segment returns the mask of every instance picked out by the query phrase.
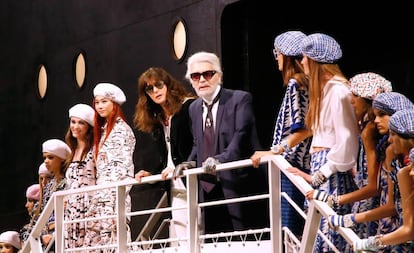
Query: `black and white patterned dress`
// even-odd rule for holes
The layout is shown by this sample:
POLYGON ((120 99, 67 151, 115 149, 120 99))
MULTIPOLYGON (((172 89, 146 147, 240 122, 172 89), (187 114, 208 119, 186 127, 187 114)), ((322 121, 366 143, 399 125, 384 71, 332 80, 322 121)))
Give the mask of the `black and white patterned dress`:
MULTIPOLYGON (((67 168, 66 173, 67 185, 68 189, 74 189, 94 185, 96 184, 96 171, 95 164, 93 160, 93 151, 90 149, 83 161, 72 161, 67 168)), ((64 229, 65 239, 65 248, 68 249, 78 247, 82 247, 91 246, 87 243, 90 241, 92 231, 88 230, 85 222, 76 223, 66 224, 64 229)), ((65 219, 70 221, 87 218, 86 215, 94 192, 86 192, 82 194, 70 195, 67 201, 65 211, 65 219)))

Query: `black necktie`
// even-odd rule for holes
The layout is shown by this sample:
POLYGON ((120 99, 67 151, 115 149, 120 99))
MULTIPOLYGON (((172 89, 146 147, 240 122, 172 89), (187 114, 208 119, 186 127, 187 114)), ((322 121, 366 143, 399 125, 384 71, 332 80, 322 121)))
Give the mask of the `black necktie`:
MULTIPOLYGON (((202 154, 201 155, 201 161, 205 161, 207 158, 215 155, 215 147, 214 142, 215 136, 214 129, 214 125, 212 113, 212 108, 219 98, 219 93, 209 106, 205 101, 204 104, 207 108, 207 115, 205 120, 203 136, 203 141, 201 149, 202 154)), ((214 187, 217 182, 217 178, 215 175, 207 174, 201 174, 199 178, 200 178, 200 185, 207 193, 211 191, 214 187)))
POLYGON ((210 105, 208 105, 205 101, 204 104, 207 108, 207 115, 205 120, 203 136, 202 154, 201 159, 203 162, 207 158, 215 155, 214 140, 215 136, 214 129, 214 125, 212 112, 212 108, 219 98, 218 94, 210 105))

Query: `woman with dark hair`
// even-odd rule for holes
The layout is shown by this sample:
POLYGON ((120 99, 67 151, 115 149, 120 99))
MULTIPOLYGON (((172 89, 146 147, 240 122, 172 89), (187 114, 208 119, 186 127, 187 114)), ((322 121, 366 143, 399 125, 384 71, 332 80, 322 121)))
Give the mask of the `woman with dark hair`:
MULTIPOLYGON (((65 138, 66 142, 72 151, 69 165, 66 171, 67 189, 75 189, 96 184, 96 170, 93 158, 93 131, 95 111, 91 106, 84 104, 76 104, 69 109, 69 126, 65 138)), ((65 210, 65 220, 73 220, 86 218, 93 192, 86 192, 83 194, 74 194, 69 196, 65 210)), ((90 233, 85 222, 66 224, 64 231, 65 235, 65 249, 89 246, 87 242, 89 241, 90 233)))
POLYGON ((22 248, 22 244, 19 235, 19 233, 15 231, 6 231, 0 234, 0 252, 3 253, 18 253, 21 248, 22 248))
MULTIPOLYGON (((39 201, 39 211, 43 212, 44 209, 49 200, 52 196, 54 192, 58 191, 65 190, 67 186, 67 182, 65 177, 65 173, 69 163, 70 162, 69 157, 71 156, 72 152, 68 145, 63 141, 59 139, 49 139, 42 144, 42 148, 44 163, 47 169, 53 176, 49 182, 45 186, 42 192, 41 198, 39 201)), ((53 234, 55 230, 55 218, 54 213, 52 213, 44 230, 42 231, 41 240, 44 247, 54 247, 53 243, 49 246, 49 244, 53 242, 53 234)))
POLYGON ((387 248, 390 245, 399 245, 405 248, 400 248, 398 252, 413 252, 414 246, 412 242, 414 239, 414 186, 413 178, 414 174, 414 109, 409 110, 402 110, 395 113, 390 117, 389 124, 390 132, 389 141, 393 154, 402 158, 396 163, 396 167, 390 174, 397 183, 397 188, 394 184, 394 192, 398 195, 394 197, 396 201, 395 206, 398 213, 400 222, 397 229, 389 233, 371 236, 366 239, 355 241, 353 247, 356 252, 374 251, 377 252, 387 248))
MULTIPOLYGON (((193 102, 196 96, 164 69, 156 67, 151 67, 142 73, 138 80, 138 100, 135 111, 134 118, 135 127, 140 131, 151 135, 151 140, 157 148, 157 154, 151 167, 147 168, 141 168, 135 177, 139 182, 142 177, 154 174, 161 174, 165 178, 172 173, 177 165, 185 161, 190 153, 193 143, 193 137, 191 131, 188 110, 189 105, 193 102)), ((165 187, 169 197, 169 201, 172 207, 185 206, 187 197, 185 184, 181 178, 174 178, 158 187, 165 187)), ((187 213, 185 209, 172 210, 172 220, 170 224, 170 238, 178 238, 187 236, 187 213)), ((178 244, 183 244, 181 240, 178 244)))

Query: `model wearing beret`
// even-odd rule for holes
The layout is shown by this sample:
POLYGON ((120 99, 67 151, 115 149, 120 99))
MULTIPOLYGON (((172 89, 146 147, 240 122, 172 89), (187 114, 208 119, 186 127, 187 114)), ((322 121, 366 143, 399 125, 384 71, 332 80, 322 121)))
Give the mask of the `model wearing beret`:
POLYGON ((384 113, 390 116, 394 114, 396 112, 405 109, 414 109, 414 105, 411 100, 407 98, 404 94, 397 92, 393 91, 395 92, 389 92, 380 94, 376 96, 373 102, 373 109, 384 113))
MULTIPOLYGON (((310 150, 311 156, 311 174, 308 175, 294 168, 288 170, 303 177, 312 184, 313 188, 330 195, 342 195, 356 190, 352 170, 357 160, 359 145, 358 140, 359 130, 354 110, 350 103, 351 94, 348 81, 339 67, 338 62, 342 56, 342 51, 338 42, 329 35, 321 33, 313 33, 304 38, 301 45, 303 56, 302 62, 305 74, 309 77, 309 109, 305 120, 307 128, 312 130, 312 141, 310 150)), ((335 246, 341 252, 346 252, 347 243, 340 234, 329 228, 326 218, 322 216, 320 228, 322 232, 335 246)), ((318 234, 315 245, 314 252, 332 251, 330 247, 318 234)), ((351 212, 352 204, 348 204, 333 208, 339 215, 351 212)), ((313 199, 315 191, 311 191, 306 194, 308 199, 313 199)))
POLYGON ((18 253, 19 251, 22 247, 21 241, 19 235, 19 233, 15 231, 6 231, 0 234, 0 252, 9 253, 18 253))
POLYGON ((50 180, 53 176, 50 171, 46 168, 46 166, 44 162, 42 162, 39 166, 38 170, 39 182, 39 183, 41 187, 40 200, 42 197, 42 191, 45 186, 50 180))
POLYGON ((36 221, 35 218, 35 214, 38 207, 40 196, 40 192, 41 188, 40 184, 34 184, 30 186, 29 186, 26 191, 26 202, 25 206, 28 212, 29 218, 30 216, 29 222, 22 227, 19 232, 23 244, 28 238, 36 221))
MULTIPOLYGON (((69 125, 65 136, 65 140, 72 152, 72 154, 69 159, 69 164, 66 170, 67 189, 75 189, 96 184, 96 170, 93 158, 93 129, 95 117, 95 110, 90 106, 86 104, 76 104, 69 109, 69 125)), ((89 229, 86 228, 84 222, 76 223, 66 224, 64 228, 65 232, 65 248, 70 249, 78 247, 84 247, 91 246, 92 236, 89 229)), ((90 205, 89 201, 92 199, 94 192, 87 192, 83 194, 75 194, 68 197, 65 212, 65 220, 74 220, 87 218, 86 216, 88 208, 90 205)))
MULTIPOLYGON (((390 92, 392 88, 391 82, 380 75, 372 72, 368 72, 358 74, 350 78, 350 91, 352 92, 351 103, 354 109, 361 132, 359 140, 359 158, 356 167, 355 181, 359 190, 341 195, 331 195, 325 196, 323 192, 313 192, 316 198, 327 202, 331 205, 341 205, 353 203, 352 213, 355 213, 370 210, 379 206, 378 189, 378 181, 379 169, 376 148, 382 137, 378 132, 374 121, 375 117, 372 106, 373 99, 378 95, 385 92, 390 92)), ((378 221, 354 224, 353 229, 358 236, 376 235, 378 227, 378 221)), ((341 223, 342 220, 335 219, 341 223)))
POLYGON ((86 104, 76 104, 69 109, 69 118, 73 118, 71 117, 77 118, 86 122, 91 126, 93 127, 94 126, 95 110, 90 106, 86 104))
POLYGON ((26 242, 30 234, 40 215, 41 210, 40 205, 41 207, 41 201, 43 198, 43 193, 45 188, 47 184, 53 177, 52 173, 47 169, 45 164, 43 161, 38 168, 38 184, 33 185, 31 186, 31 190, 27 189, 26 193, 27 201, 25 206, 28 210, 28 215, 29 213, 30 218, 29 222, 22 227, 19 232, 23 244, 26 242), (37 185, 39 189, 39 196, 37 200, 33 199, 29 199, 29 191, 35 190, 37 185))
MULTIPOLYGON (((311 139, 307 137, 312 133, 305 128, 305 118, 308 107, 308 81, 304 73, 303 67, 301 63, 302 55, 301 45, 302 41, 306 36, 303 32, 294 30, 282 33, 276 36, 274 40, 274 48, 273 53, 278 66, 278 70, 281 72, 285 89, 285 94, 280 107, 276 121, 271 149, 267 151, 256 151, 251 158, 255 167, 259 167, 261 157, 274 154, 280 154, 291 164, 308 174, 310 167, 310 157, 309 150, 311 139)), ((299 235, 303 229, 304 220, 301 217, 292 207, 288 202, 282 200, 282 226, 287 226, 294 234, 299 235)), ((281 179, 281 183, 282 191, 287 193, 296 203, 298 206, 303 208, 304 202, 304 197, 300 192, 282 172, 281 179)))
MULTIPOLYGON (((52 178, 45 186, 42 190, 42 197, 39 202, 39 208, 37 210, 41 212, 45 207, 54 192, 66 189, 66 184, 65 173, 67 166, 69 160, 72 152, 69 146, 63 141, 59 139, 49 139, 42 143, 42 151, 45 165, 48 171, 50 171, 53 176, 52 178)), ((43 246, 47 247, 53 236, 55 218, 53 213, 49 218, 48 222, 44 231, 48 231, 42 234, 41 238, 43 246)))
MULTIPOLYGON (((387 141, 390 139, 389 134, 391 127, 390 121, 392 116, 396 113, 403 110, 414 110, 413 103, 407 97, 400 93, 396 92, 385 92, 377 95, 374 99, 373 106, 375 117, 375 121, 378 132, 384 136, 377 146, 377 157, 380 168, 379 182, 378 186, 381 190, 380 195, 380 205, 376 208, 362 212, 352 213, 332 218, 338 220, 347 220, 351 222, 339 222, 338 226, 349 227, 374 221, 379 220, 377 233, 389 233, 401 226, 401 221, 398 215, 398 209, 401 208, 401 200, 398 187, 398 178, 396 175, 399 169, 398 163, 394 162, 396 157, 392 145, 387 141)), ((391 252, 412 252, 411 244, 390 245, 387 249, 391 252)))
MULTIPOLYGON (((126 101, 126 97, 123 91, 117 85, 110 83, 98 83, 95 87, 93 92, 94 96, 93 102, 95 111, 94 140, 94 157, 97 175, 96 184, 99 185, 114 182, 118 182, 125 179, 134 178, 134 169, 133 156, 136 140, 132 129, 126 121, 121 105, 126 101)), ((93 203, 98 203, 100 204, 90 206, 89 210, 96 213, 97 216, 106 215, 113 215, 116 210, 116 193, 115 189, 108 189, 100 191, 94 195, 93 203)), ((90 228, 96 231, 100 231, 110 237, 102 240, 97 244, 106 244, 107 240, 116 241, 116 222, 111 219, 99 221, 94 228, 90 228)), ((126 213, 131 211, 131 203, 129 193, 131 188, 127 186, 125 209, 126 213)))
POLYGON ((414 110, 410 109, 408 110, 401 110, 396 112, 391 116, 389 121, 390 135, 389 139, 391 148, 395 155, 399 155, 405 157, 405 165, 401 164, 402 168, 397 168, 398 172, 394 173, 393 178, 397 177, 397 186, 394 185, 395 191, 399 193, 400 199, 400 203, 397 207, 400 220, 399 226, 394 230, 387 233, 382 232, 375 236, 371 236, 365 239, 355 241, 353 246, 354 252, 378 251, 385 247, 395 249, 399 247, 397 252, 413 252, 414 248, 413 243, 406 243, 414 239, 414 228, 413 224, 414 216, 414 185, 413 181, 414 177, 414 110))

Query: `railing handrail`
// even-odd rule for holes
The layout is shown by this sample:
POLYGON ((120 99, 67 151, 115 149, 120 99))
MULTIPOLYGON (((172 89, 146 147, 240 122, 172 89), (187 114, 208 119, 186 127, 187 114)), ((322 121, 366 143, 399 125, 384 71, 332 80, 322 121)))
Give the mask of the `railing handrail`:
MULTIPOLYGON (((81 188, 58 191, 52 194, 51 198, 45 206, 27 241, 23 246, 21 253, 41 253, 42 249, 39 237, 43 228, 47 223, 49 217, 55 210, 57 236, 55 240, 57 246, 61 246, 63 238, 62 228, 57 226, 63 226, 63 204, 65 196, 112 188, 117 188, 117 199, 125 199, 125 188, 137 184, 143 184, 152 183, 164 180, 160 174, 141 178, 141 182, 137 182, 134 178, 127 178, 121 181, 100 185, 89 186, 81 188)), ((257 198, 262 198, 269 197, 270 212, 274 211, 273 202, 275 200, 280 199, 280 181, 273 179, 275 175, 280 178, 280 174, 278 169, 287 176, 290 181, 304 194, 313 188, 301 177, 288 172, 286 169, 292 166, 280 155, 270 155, 262 158, 260 163, 268 163, 269 189, 269 194, 264 194, 257 198), (276 193, 276 197, 271 195, 276 193)), ((321 216, 327 217, 337 213, 325 203, 317 200, 310 200, 309 205, 302 241, 301 240, 300 252, 308 252, 312 251, 316 235, 318 231, 321 216)), ((271 239, 277 241, 273 243, 274 252, 278 252, 281 247, 281 234, 277 233, 279 237, 272 237, 272 232, 277 232, 274 226, 278 225, 281 233, 281 229, 280 217, 271 216, 275 214, 270 213, 271 217, 270 227, 271 239)), ((216 165, 216 171, 227 170, 252 166, 252 161, 249 159, 245 159, 216 165)), ((205 172, 201 167, 183 171, 183 174, 179 177, 187 177, 188 185, 197 186, 197 175, 205 172)), ((355 241, 361 239, 350 228, 338 228, 337 230, 350 245, 355 241)), ((199 205, 208 205, 201 202, 196 208, 197 193, 192 192, 187 190, 189 201, 196 201, 188 204, 189 213, 195 213, 195 209, 200 207, 199 205)), ((117 212, 119 216, 117 220, 119 225, 124 221, 126 216, 137 213, 121 213, 117 212)), ((125 248, 127 243, 125 238, 121 238, 120 234, 126 235, 124 230, 119 228, 117 243, 125 242, 125 248)), ((125 210, 122 201, 118 201, 118 210, 125 210)), ((195 240, 194 235, 190 235, 189 238, 195 240)), ((245 201, 252 197, 244 197, 245 201)), ((171 180, 171 174, 166 178, 171 180)), ((173 210, 169 207, 163 210, 173 210)), ((189 221, 191 226, 196 227, 189 221)), ((193 252, 200 252, 198 249, 193 252)))

